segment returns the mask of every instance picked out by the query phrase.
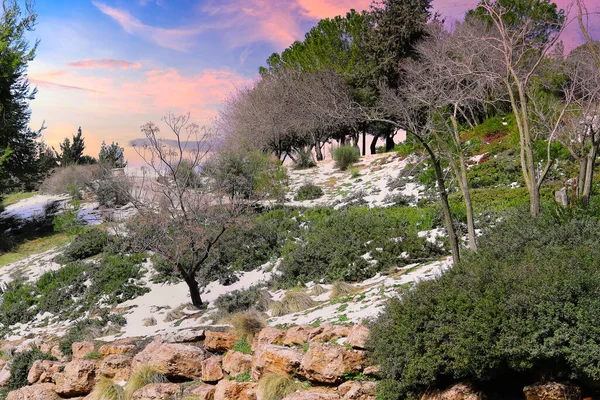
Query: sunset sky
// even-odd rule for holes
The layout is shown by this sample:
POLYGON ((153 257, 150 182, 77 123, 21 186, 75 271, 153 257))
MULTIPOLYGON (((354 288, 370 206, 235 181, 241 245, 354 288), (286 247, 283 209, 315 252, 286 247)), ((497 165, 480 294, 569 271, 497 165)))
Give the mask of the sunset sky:
MULTIPOLYGON (((319 19, 343 14, 351 8, 362 10, 370 7, 370 0, 94 0, 37 0, 36 7, 39 16, 37 28, 31 37, 40 41, 36 59, 30 64, 29 79, 40 90, 32 104, 32 128, 37 129, 45 121, 44 139, 49 145, 58 147, 58 142, 76 132, 78 126, 82 127, 89 155, 97 156, 101 141, 117 141, 122 145, 140 137, 140 126, 147 121, 157 122, 169 110, 176 113, 190 111, 194 120, 199 123, 210 123, 223 99, 235 88, 250 84, 257 76, 258 68, 272 52, 279 52, 304 35, 319 19)), ((478 0, 433 0, 434 8, 445 16, 459 20, 478 0)), ((574 24, 569 28, 565 39, 569 48, 581 40, 574 24)), ((590 11, 600 11, 599 0, 586 0, 590 11)), ((600 19, 591 24, 595 37, 600 37, 600 19)), ((126 149, 126 158, 134 158, 131 149, 126 149)), ((565 6, 569 1, 561 0, 558 5, 565 6)))

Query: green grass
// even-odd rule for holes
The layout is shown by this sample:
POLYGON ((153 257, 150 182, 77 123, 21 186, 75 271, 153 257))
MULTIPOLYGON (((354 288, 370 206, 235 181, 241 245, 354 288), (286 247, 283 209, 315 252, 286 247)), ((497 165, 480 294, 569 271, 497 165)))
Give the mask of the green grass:
POLYGON ((5 207, 12 205, 22 200, 32 197, 38 193, 36 192, 19 192, 17 193, 13 193, 8 195, 3 199, 2 204, 5 207))
POLYGON ((0 268, 12 263, 23 259, 31 255, 41 253, 51 249, 52 248, 66 244, 70 240, 65 233, 56 233, 51 235, 24 242, 18 246, 14 251, 0 255, 0 268))

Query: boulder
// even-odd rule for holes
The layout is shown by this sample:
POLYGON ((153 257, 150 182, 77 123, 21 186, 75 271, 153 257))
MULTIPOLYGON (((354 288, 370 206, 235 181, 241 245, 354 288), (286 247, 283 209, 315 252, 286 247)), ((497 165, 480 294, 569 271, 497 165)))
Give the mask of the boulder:
POLYGON ((224 352, 232 349, 237 341, 238 339, 236 335, 229 333, 225 332, 221 332, 205 331, 204 346, 208 351, 220 352, 224 352))
POLYGON ((266 327, 261 330, 256 336, 253 344, 253 348, 256 348, 260 346, 265 345, 272 344, 279 345, 283 344, 284 339, 286 335, 286 332, 280 329, 270 327, 266 327))
POLYGON ((310 336, 314 329, 306 324, 301 326, 296 326, 291 328, 287 330, 283 343, 285 345, 291 346, 296 345, 302 345, 308 342, 310 336))
POLYGON ((132 396, 132 400, 169 400, 175 398, 181 394, 182 390, 180 384, 170 383, 157 383, 153 384, 150 384, 143 387, 134 392, 132 396))
POLYGON ((338 387, 338 392, 343 399, 348 400, 375 400, 377 396, 377 383, 370 381, 349 381, 344 383, 338 387))
POLYGON ((373 365, 364 368, 363 372, 366 376, 380 379, 382 378, 381 371, 381 366, 379 365, 373 365))
POLYGON ((204 382, 216 382, 224 378, 222 366, 222 356, 214 356, 207 359, 202 362, 202 373, 201 380, 204 382))
POLYGON ((257 381, 264 373, 273 373, 281 375, 294 375, 298 373, 301 363, 303 354, 299 349, 282 346, 272 345, 267 345, 259 347, 253 358, 252 367, 252 378, 257 381))
POLYGON ((325 343, 311 343, 307 352, 302 359, 300 374, 313 381, 331 384, 341 382, 346 374, 356 374, 363 370, 366 359, 364 355, 356 351, 347 350, 346 348, 335 344, 325 343))
POLYGON ((214 400, 215 392, 215 388, 217 388, 213 385, 204 384, 195 388, 190 392, 193 396, 199 400, 214 400))
POLYGON ((84 341, 86 342, 76 342, 72 343, 72 358, 75 359, 83 359, 84 357, 95 349, 95 344, 92 342, 84 341))
POLYGON ((131 343, 114 343, 110 343, 102 345, 97 351, 104 356, 115 355, 133 355, 136 349, 135 345, 131 343))
POLYGON ((369 328, 363 325, 356 325, 351 328, 347 339, 347 343, 351 346, 356 349, 366 349, 366 342, 369 336, 369 328))
POLYGON ((96 362, 92 360, 86 360, 76 359, 66 364, 63 371, 55 374, 53 378, 56 385, 56 391, 58 394, 66 397, 70 397, 89 394, 92 390, 94 386, 96 378, 96 362))
POLYGON ((61 399, 55 391, 55 385, 50 383, 43 383, 30 386, 26 386, 17 390, 8 393, 6 400, 59 400, 61 399))
POLYGON ((198 342, 204 340, 205 336, 204 330, 192 329, 186 329, 178 331, 166 333, 161 336, 161 341, 167 343, 183 343, 198 342))
POLYGON ((99 370, 99 374, 106 377, 119 381, 128 380, 131 374, 132 357, 124 355, 118 354, 110 354, 100 363, 99 370))
POLYGON ((420 400, 481 400, 485 399, 485 396, 470 384, 466 383, 458 383, 442 391, 438 390, 430 390, 421 395, 420 400))
POLYGON ((338 325, 325 324, 321 326, 322 329, 320 333, 316 334, 312 333, 308 341, 315 342, 324 342, 334 341, 344 337, 348 336, 350 332, 350 328, 345 326, 338 325))
POLYGON ((243 373, 247 373, 251 371, 252 365, 252 355, 244 354, 240 352, 232 351, 228 351, 225 355, 222 360, 222 367, 225 372, 233 376, 236 376, 243 373))
POLYGON ((35 360, 30 369, 28 374, 27 379, 30 384, 41 383, 54 383, 54 375, 60 372, 64 369, 65 364, 56 361, 42 360, 35 360))
POLYGON ((11 375, 10 370, 10 366, 6 363, 3 368, 0 371, 0 386, 3 387, 7 386, 9 380, 11 375))
POLYGON ((202 362, 207 358, 207 354, 205 350, 196 346, 181 344, 160 343, 159 341, 154 341, 147 345, 145 349, 134 357, 132 361, 132 370, 134 371, 143 365, 149 365, 154 367, 164 373, 167 377, 195 379, 200 378, 202 374, 202 362))
POLYGON ((523 391, 525 395, 525 400, 579 400, 581 396, 581 390, 578 386, 568 383, 547 382, 549 383, 539 383, 524 387, 523 391))
POLYGON ((281 400, 339 400, 340 398, 338 394, 323 389, 315 388, 316 389, 311 389, 294 393, 281 400))
POLYGON ((215 386, 214 400, 256 400, 256 383, 248 382, 239 382, 226 380, 222 380, 215 386))

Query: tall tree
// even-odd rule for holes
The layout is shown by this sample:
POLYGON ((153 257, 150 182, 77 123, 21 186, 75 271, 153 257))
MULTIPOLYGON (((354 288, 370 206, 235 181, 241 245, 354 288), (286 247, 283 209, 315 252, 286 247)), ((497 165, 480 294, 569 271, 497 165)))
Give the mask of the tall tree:
POLYGON ((122 168, 126 167, 127 163, 124 157, 124 148, 117 143, 113 142, 108 146, 103 140, 101 147, 98 160, 101 165, 107 168, 122 168))
POLYGON ((85 148, 85 145, 81 127, 79 127, 77 134, 72 136, 72 143, 69 138, 65 138, 63 142, 60 145, 60 154, 59 159, 62 166, 66 166, 70 165, 81 164, 84 159, 83 152, 85 148))

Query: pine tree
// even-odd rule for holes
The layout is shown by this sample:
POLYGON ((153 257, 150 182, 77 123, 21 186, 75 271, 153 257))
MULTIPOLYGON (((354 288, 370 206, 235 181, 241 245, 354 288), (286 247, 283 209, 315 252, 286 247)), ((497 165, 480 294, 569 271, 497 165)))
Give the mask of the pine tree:
POLYGON ((101 147, 99 155, 99 163, 106 168, 122 168, 126 167, 127 163, 124 158, 124 149, 117 143, 113 142, 108 146, 103 140, 101 147))
POLYGON ((62 166, 74 165, 78 164, 82 164, 84 159, 83 152, 85 148, 84 137, 83 139, 81 127, 79 127, 77 134, 72 136, 72 143, 69 138, 65 138, 63 142, 60 145, 60 149, 61 153, 59 157, 60 162, 62 166))

